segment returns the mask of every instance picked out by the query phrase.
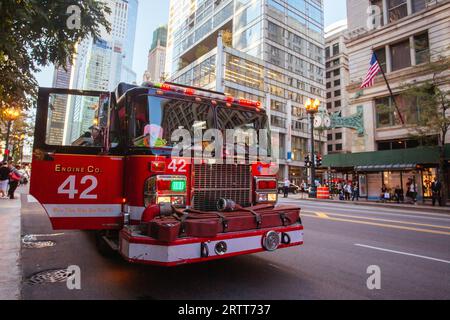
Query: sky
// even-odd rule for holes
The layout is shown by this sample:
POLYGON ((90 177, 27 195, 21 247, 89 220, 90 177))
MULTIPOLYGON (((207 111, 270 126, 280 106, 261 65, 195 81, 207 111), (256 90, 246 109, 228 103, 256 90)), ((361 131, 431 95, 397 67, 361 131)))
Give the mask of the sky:
MULTIPOLYGON (((153 32, 159 26, 167 23, 168 19, 169 0, 139 0, 139 5, 137 27, 134 54, 133 69, 137 74, 137 82, 142 83, 143 74, 147 67, 147 62, 148 52, 151 44, 153 32)), ((346 0, 324 0, 325 27, 335 22, 346 18, 346 0)), ((43 87, 49 87, 52 85, 53 73, 53 66, 42 68, 42 72, 36 75, 39 85, 43 87)))

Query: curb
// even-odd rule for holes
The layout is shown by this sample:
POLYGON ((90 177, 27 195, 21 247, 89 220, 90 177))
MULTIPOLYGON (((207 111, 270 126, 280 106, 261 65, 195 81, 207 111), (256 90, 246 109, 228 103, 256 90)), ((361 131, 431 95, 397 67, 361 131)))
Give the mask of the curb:
POLYGON ((351 204, 357 206, 363 206, 382 207, 394 209, 413 209, 414 212, 418 209, 425 210, 430 212, 439 213, 450 214, 450 207, 445 208, 420 205, 404 205, 388 204, 372 202, 353 202, 334 200, 319 199, 301 198, 291 197, 290 199, 296 200, 300 200, 313 202, 317 202, 341 204, 351 204))

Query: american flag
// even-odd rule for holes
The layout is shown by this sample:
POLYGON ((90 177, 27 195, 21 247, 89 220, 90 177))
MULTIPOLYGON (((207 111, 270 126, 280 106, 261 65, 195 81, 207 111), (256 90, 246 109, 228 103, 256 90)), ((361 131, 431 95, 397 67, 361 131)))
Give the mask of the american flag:
POLYGON ((381 68, 378 61, 376 56, 374 52, 370 63, 370 67, 366 76, 360 88, 362 88, 361 89, 370 87, 374 85, 376 75, 381 71, 381 68))

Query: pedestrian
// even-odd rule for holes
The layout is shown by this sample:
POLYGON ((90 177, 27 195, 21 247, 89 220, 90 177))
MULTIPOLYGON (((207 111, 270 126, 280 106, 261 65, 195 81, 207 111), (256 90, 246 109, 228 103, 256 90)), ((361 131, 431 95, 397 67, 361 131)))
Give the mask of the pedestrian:
POLYGON ((284 198, 288 198, 290 183, 290 181, 287 177, 284 182, 284 198))
POLYGON ((353 190, 351 181, 350 183, 349 181, 345 187, 345 199, 346 201, 350 201, 353 190))
POLYGON ((20 181, 21 181, 22 177, 16 167, 11 163, 10 162, 8 166, 10 170, 9 177, 9 186, 8 195, 10 199, 15 199, 14 193, 18 186, 20 181))
POLYGON ((338 186, 339 201, 340 199, 341 201, 345 200, 345 194, 344 187, 343 183, 339 183, 338 186))
POLYGON ((437 199, 439 206, 442 206, 442 199, 441 195, 442 187, 442 183, 437 179, 439 178, 435 177, 431 187, 432 191, 432 205, 435 206, 436 202, 437 199))
POLYGON ((387 186, 384 183, 381 189, 381 191, 380 198, 381 202, 385 202, 389 200, 390 198, 390 194, 389 194, 387 186))
POLYGON ((397 185, 394 191, 395 195, 395 199, 399 205, 400 202, 404 202, 403 191, 400 187, 401 186, 397 185))
POLYGON ((417 204, 417 188, 416 183, 415 183, 413 178, 409 178, 408 181, 407 185, 408 191, 408 196, 410 199, 410 203, 413 204, 417 204))
POLYGON ((0 197, 3 198, 7 198, 7 191, 8 187, 10 170, 8 167, 7 162, 3 162, 1 165, 0 170, 0 197))
POLYGON ((358 182, 355 182, 353 187, 352 200, 353 201, 355 201, 355 198, 358 202, 359 200, 359 186, 358 182))

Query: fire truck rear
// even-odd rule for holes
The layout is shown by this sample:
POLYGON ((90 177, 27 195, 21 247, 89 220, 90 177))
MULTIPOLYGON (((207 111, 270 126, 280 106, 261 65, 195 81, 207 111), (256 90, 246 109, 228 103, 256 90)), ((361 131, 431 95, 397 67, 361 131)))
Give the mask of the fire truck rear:
POLYGON ((92 230, 96 232, 98 246, 103 254, 116 250, 129 262, 172 266, 303 245, 303 230, 298 207, 276 205, 278 198, 276 174, 277 167, 266 159, 271 155, 269 123, 265 112, 257 102, 234 98, 220 93, 168 83, 160 84, 147 83, 141 86, 120 84, 115 93, 41 88, 39 93, 31 185, 31 194, 43 205, 55 230, 92 230))

